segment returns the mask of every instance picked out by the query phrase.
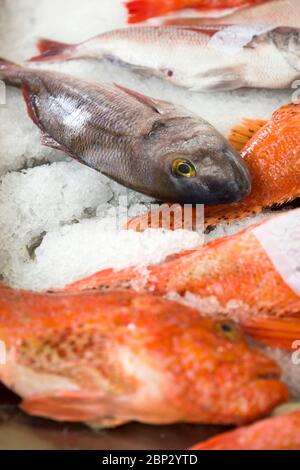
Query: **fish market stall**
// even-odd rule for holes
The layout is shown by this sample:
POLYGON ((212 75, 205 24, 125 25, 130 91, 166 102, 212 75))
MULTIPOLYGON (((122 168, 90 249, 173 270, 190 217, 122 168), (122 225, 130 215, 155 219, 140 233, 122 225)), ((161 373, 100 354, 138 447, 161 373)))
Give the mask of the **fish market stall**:
MULTIPOLYGON (((270 2, 258 1, 247 11, 243 2, 215 4, 214 13, 190 10, 185 13, 163 10, 136 11, 139 2, 129 2, 129 22, 149 20, 127 31, 128 15, 123 0, 0 0, 0 77, 6 88, 0 99, 0 340, 7 346, 5 361, 0 363, 0 449, 171 449, 185 449, 244 423, 277 414, 276 407, 286 402, 297 403, 300 393, 296 340, 300 340, 299 236, 300 154, 298 89, 300 76, 300 1, 290 16, 291 0, 274 0, 273 21, 268 23, 270 2), (188 204, 188 215, 194 217, 191 204, 205 204, 200 230, 179 224, 172 213, 167 230, 158 220, 149 228, 149 210, 159 202, 188 204), (215 26, 227 21, 221 9, 233 7, 228 16, 237 26, 215 26), (90 370, 96 356, 102 360, 98 379, 90 370), (72 376, 74 356, 80 367, 79 379, 72 376), (103 417, 94 413, 99 403, 106 410, 103 417), (128 410, 118 395, 121 391, 130 405, 128 410), (207 402, 196 399, 204 388, 207 402), (81 384, 89 383, 90 389, 82 394, 81 384), (214 385, 204 371, 205 367, 215 379, 214 385)), ((293 439, 299 418, 286 425, 293 439)))

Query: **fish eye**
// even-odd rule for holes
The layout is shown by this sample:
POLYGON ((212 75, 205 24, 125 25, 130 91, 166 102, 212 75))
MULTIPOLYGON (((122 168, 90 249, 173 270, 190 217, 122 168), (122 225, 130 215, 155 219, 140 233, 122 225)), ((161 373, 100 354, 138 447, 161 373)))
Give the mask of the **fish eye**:
POLYGON ((231 340, 233 340, 236 338, 237 334, 237 330, 234 325, 228 322, 221 322, 217 324, 217 332, 221 334, 231 340))
POLYGON ((193 164, 189 161, 180 159, 177 159, 173 161, 172 166, 172 170, 174 175, 178 177, 188 177, 186 178, 194 177, 196 174, 196 170, 193 164))

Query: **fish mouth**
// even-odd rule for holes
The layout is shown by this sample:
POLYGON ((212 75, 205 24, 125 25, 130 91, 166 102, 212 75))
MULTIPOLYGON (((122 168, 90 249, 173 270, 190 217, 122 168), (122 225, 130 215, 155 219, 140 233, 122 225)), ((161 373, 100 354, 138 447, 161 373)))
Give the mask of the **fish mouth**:
POLYGON ((228 162, 230 166, 230 172, 232 176, 230 180, 227 185, 225 185, 224 197, 226 198, 226 203, 230 203, 239 202, 251 193, 252 185, 252 181, 250 173, 245 163, 238 154, 234 151, 226 149, 224 153, 228 159, 228 162))
POLYGON ((253 374, 253 378, 257 380, 280 380, 281 375, 282 373, 281 369, 279 365, 268 358, 262 358, 253 374))
MULTIPOLYGON (((222 152, 221 160, 219 160, 219 168, 215 171, 212 170, 213 164, 213 160, 211 160, 211 164, 208 168, 207 174, 203 178, 205 190, 201 195, 201 189, 199 189, 198 201, 192 201, 193 204, 200 201, 202 195, 201 203, 209 205, 237 203, 250 194, 252 187, 251 175, 245 163, 234 149, 230 149, 230 147, 226 147, 222 152)), ((197 195, 194 193, 194 199, 197 199, 197 195)))
POLYGON ((270 372, 259 373, 256 378, 258 380, 279 380, 280 378, 280 373, 277 371, 268 371, 270 372))

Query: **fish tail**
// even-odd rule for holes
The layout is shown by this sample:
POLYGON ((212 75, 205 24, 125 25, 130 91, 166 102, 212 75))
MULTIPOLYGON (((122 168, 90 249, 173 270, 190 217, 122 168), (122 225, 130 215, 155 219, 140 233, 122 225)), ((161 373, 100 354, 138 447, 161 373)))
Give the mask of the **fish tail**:
POLYGON ((263 318, 261 319, 257 318, 240 322, 242 327, 252 338, 261 343, 286 350, 292 351, 295 343, 300 340, 300 318, 286 317, 284 318, 277 318, 271 319, 263 318))
POLYGON ((0 57, 0 80, 3 80, 7 85, 18 86, 20 81, 18 71, 19 71, 23 68, 19 65, 14 63, 8 60, 0 57))
POLYGON ((163 0, 131 0, 126 2, 126 5, 129 17, 128 22, 133 23, 141 22, 153 17, 160 16, 180 8, 178 5, 180 2, 173 0, 166 2, 163 0))
POLYGON ((56 61, 61 61, 73 59, 72 58, 74 50, 74 46, 66 43, 56 41, 43 38, 40 38, 37 42, 37 47, 40 53, 39 55, 34 56, 29 59, 29 62, 35 62, 56 61))

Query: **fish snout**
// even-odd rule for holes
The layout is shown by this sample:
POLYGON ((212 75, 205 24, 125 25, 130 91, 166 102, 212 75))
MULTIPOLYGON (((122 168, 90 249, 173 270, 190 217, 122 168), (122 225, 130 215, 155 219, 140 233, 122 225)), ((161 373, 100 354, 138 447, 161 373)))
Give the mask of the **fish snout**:
POLYGON ((205 204, 225 204, 239 202, 251 193, 251 177, 248 168, 237 152, 228 144, 224 150, 224 148, 217 154, 215 153, 209 157, 208 166, 202 166, 203 181, 206 187, 208 196, 205 204))
POLYGON ((245 163, 236 151, 232 149, 225 149, 224 154, 228 160, 228 167, 225 167, 225 171, 226 181, 224 189, 224 198, 226 203, 232 203, 240 201, 250 194, 252 187, 251 176, 249 171, 245 163))

